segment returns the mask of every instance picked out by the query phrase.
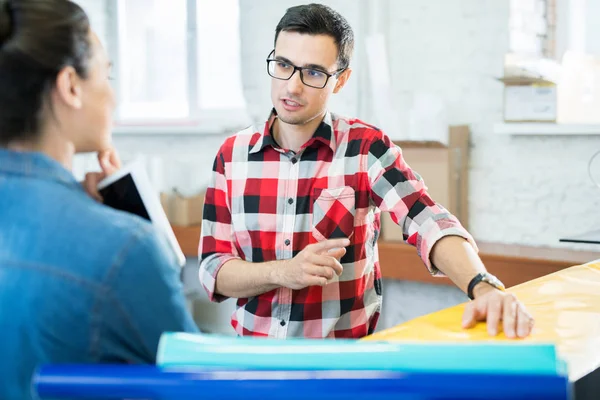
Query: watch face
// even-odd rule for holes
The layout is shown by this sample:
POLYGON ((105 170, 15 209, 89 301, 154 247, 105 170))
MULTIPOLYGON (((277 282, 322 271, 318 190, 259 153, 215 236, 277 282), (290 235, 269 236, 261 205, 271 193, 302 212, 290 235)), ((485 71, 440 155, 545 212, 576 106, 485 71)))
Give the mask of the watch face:
POLYGON ((482 281, 486 282, 495 287, 500 289, 504 289, 504 286, 500 280, 494 276, 489 274, 488 274, 483 277, 482 281))

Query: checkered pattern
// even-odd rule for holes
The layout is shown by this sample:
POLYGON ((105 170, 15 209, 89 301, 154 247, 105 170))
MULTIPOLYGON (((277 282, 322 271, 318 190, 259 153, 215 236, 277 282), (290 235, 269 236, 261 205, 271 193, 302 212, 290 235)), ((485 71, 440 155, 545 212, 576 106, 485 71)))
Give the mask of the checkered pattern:
POLYGON ((447 235, 459 235, 470 241, 476 249, 475 243, 456 218, 429 197, 424 182, 404 161, 400 149, 381 131, 356 119, 346 119, 328 113, 311 139, 296 153, 280 148, 269 133, 276 116, 273 112, 262 133, 249 128, 227 139, 221 148, 214 162, 212 182, 206 194, 200 249, 200 279, 212 302, 226 299, 215 293, 215 279, 222 265, 233 258, 255 263, 291 259, 308 245, 330 238, 350 237, 351 243, 341 261, 344 272, 325 287, 316 286, 298 290, 279 288, 252 298, 237 299, 237 308, 232 317, 232 325, 238 334, 279 337, 362 337, 375 331, 382 300, 380 265, 378 260, 377 241, 380 230, 380 211, 390 212, 394 221, 403 228, 405 241, 414 245, 430 272, 437 275, 439 271, 430 263, 429 254, 436 241, 447 235))

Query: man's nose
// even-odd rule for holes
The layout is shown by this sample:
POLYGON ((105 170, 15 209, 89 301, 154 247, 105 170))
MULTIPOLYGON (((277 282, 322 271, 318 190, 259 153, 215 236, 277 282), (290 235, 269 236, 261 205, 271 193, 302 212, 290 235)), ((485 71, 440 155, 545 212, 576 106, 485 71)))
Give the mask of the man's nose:
POLYGON ((288 91, 289 92, 293 94, 298 94, 302 92, 304 84, 303 83, 301 79, 301 72, 298 70, 296 70, 288 81, 287 87, 288 91))

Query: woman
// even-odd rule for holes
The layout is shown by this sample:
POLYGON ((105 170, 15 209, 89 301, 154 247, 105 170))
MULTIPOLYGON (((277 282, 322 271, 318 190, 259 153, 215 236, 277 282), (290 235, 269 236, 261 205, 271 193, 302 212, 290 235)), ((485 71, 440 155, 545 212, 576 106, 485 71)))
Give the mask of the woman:
POLYGON ((149 224, 140 218, 105 207, 86 193, 70 172, 74 153, 98 151, 105 175, 118 167, 118 160, 103 150, 111 148, 111 115, 114 105, 114 97, 109 83, 110 63, 97 37, 90 29, 88 18, 79 6, 67 0, 0 0, 0 399, 29 398, 32 372, 40 364, 113 362, 154 363, 159 336, 165 331, 197 331, 196 326, 186 309, 175 260, 149 224))

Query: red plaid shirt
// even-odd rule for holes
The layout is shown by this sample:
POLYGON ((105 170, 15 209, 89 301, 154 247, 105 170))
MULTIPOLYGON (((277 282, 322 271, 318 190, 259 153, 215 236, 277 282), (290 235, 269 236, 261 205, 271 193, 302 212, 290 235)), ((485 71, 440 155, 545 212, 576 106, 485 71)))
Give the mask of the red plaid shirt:
POLYGON ((282 338, 295 336, 316 338, 333 337, 359 338, 374 332, 379 315, 382 301, 381 273, 378 258, 377 240, 380 230, 380 211, 390 212, 394 221, 403 228, 405 240, 414 246, 432 274, 441 273, 429 262, 430 251, 437 240, 448 235, 462 236, 475 245, 471 237, 454 216, 431 199, 421 178, 404 162, 401 151, 383 132, 356 119, 346 119, 328 113, 310 140, 296 153, 279 148, 269 131, 276 116, 273 112, 262 133, 249 128, 227 139, 220 149, 214 163, 212 181, 207 191, 199 250, 200 258, 200 279, 212 302, 226 299, 215 293, 215 280, 221 266, 234 258, 256 263, 290 259, 308 245, 329 238, 350 237, 351 243, 341 261, 343 273, 326 286, 314 286, 299 290, 279 288, 255 297, 238 299, 237 308, 232 317, 232 324, 237 334, 268 336, 282 338))

